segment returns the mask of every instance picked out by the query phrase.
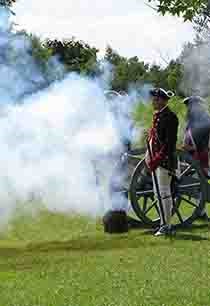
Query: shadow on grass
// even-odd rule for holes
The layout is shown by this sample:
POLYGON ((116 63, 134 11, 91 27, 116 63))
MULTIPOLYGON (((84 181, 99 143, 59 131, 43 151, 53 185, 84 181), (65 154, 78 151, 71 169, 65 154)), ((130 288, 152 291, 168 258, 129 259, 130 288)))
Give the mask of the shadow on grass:
POLYGON ((34 266, 47 266, 53 262, 56 264, 62 262, 69 262, 70 258, 78 262, 78 257, 90 254, 89 256, 96 256, 101 252, 105 253, 107 251, 120 250, 128 250, 132 248, 147 247, 153 247, 161 245, 155 241, 150 241, 146 239, 142 239, 142 236, 138 232, 136 236, 132 234, 130 238, 127 234, 121 235, 112 235, 110 236, 106 235, 98 237, 96 236, 84 237, 80 237, 66 241, 50 241, 31 243, 25 246, 16 247, 16 248, 0 246, 0 271, 15 271, 32 270, 34 266))
POLYGON ((198 241, 198 242, 201 241, 206 241, 210 240, 206 237, 204 237, 200 235, 190 234, 186 234, 178 232, 178 234, 177 232, 174 236, 173 235, 171 239, 178 240, 186 240, 195 241, 193 242, 198 241))
MULTIPOLYGON (((30 263, 36 261, 37 264, 47 262, 52 255, 60 255, 68 258, 69 254, 83 253, 86 254, 89 252, 103 252, 115 250, 125 250, 142 248, 153 247, 160 247, 162 244, 165 245, 165 239, 157 237, 153 238, 154 229, 146 229, 145 225, 139 222, 134 224, 132 228, 138 230, 133 230, 128 233, 122 234, 112 234, 112 235, 101 233, 97 235, 92 235, 88 236, 88 234, 64 241, 51 241, 31 242, 25 245, 18 245, 17 243, 15 247, 9 247, 4 244, 0 245, 0 270, 6 263, 6 266, 17 267, 22 265, 24 266, 22 258, 24 258, 25 263, 30 265, 30 263), (149 239, 148 235, 153 239, 149 239)), ((200 241, 208 241, 209 239, 201 235, 192 233, 195 230, 209 229, 209 224, 195 224, 189 227, 179 230, 172 236, 165 238, 174 241, 179 240, 186 240, 195 242, 200 241)))
MULTIPOLYGON (((11 248, 0 246, 0 259, 6 257, 14 257, 27 255, 28 256, 36 254, 38 255, 44 253, 69 252, 79 252, 81 253, 107 251, 115 250, 119 249, 120 250, 143 247, 159 247, 163 241, 163 240, 158 237, 152 240, 145 236, 151 236, 154 234, 154 230, 150 230, 142 231, 141 233, 137 232, 130 238, 128 234, 120 235, 106 235, 102 237, 82 237, 65 241, 47 241, 32 243, 30 243, 24 247, 11 248)), ((180 232, 179 231, 174 234, 163 238, 174 240, 179 240, 202 241, 208 241, 208 238, 200 235, 180 232)))
POLYGON ((131 238, 129 233, 121 234, 107 234, 84 236, 84 235, 73 239, 62 241, 51 241, 31 242, 24 246, 22 245, 15 247, 8 247, 4 245, 0 245, 0 258, 9 256, 13 257, 24 254, 48 252, 52 252, 63 251, 72 252, 76 251, 77 252, 106 251, 117 249, 139 248, 139 246, 154 246, 156 243, 152 241, 148 241, 147 239, 142 239, 142 235, 138 232, 134 232, 131 238))
POLYGON ((106 256, 106 251, 118 250, 128 252, 129 254, 129 249, 150 248, 164 246, 168 246, 170 249, 170 243, 165 244, 167 239, 172 243, 176 243, 176 241, 187 241, 185 240, 196 242, 204 240, 205 241, 210 240, 201 236, 188 233, 178 232, 173 236, 165 238, 163 237, 157 237, 150 239, 146 236, 152 233, 151 230, 146 232, 144 231, 141 232, 137 231, 130 236, 126 234, 122 235, 114 235, 106 236, 108 235, 100 236, 80 237, 66 241, 49 241, 29 244, 24 247, 22 246, 14 248, 11 248, 0 246, 0 271, 28 271, 33 270, 36 265, 36 269, 43 268, 53 264, 57 265, 71 262, 71 265, 78 261, 78 258, 84 255, 89 256, 96 256, 101 252, 106 256))
MULTIPOLYGON (((198 235, 186 234, 177 232, 175 233, 170 235, 157 237, 154 239, 161 239, 173 241, 173 242, 178 241, 186 241, 186 240, 194 242, 208 241, 210 240, 206 237, 200 236, 202 235, 198 235)), ((147 231, 143 233, 146 235, 153 235, 154 233, 154 231, 147 231)))
MULTIPOLYGON (((209 238, 203 236, 198 234, 192 234, 190 231, 190 228, 184 228, 175 231, 170 235, 165 236, 161 237, 166 239, 176 241, 180 240, 182 241, 187 240, 195 242, 205 241, 209 241, 209 238), (189 231, 188 233, 185 232, 189 231)), ((153 235, 155 234, 155 230, 153 229, 149 229, 151 230, 144 231, 144 235, 153 235)), ((194 229, 199 229, 208 228, 208 226, 201 225, 203 226, 194 227, 194 229)), ((158 240, 158 237, 157 238, 158 240)))
MULTIPOLYGON (((210 229, 210 223, 208 222, 206 223, 194 223, 187 226, 186 224, 184 227, 178 227, 178 231, 180 229, 183 231, 192 231, 190 232, 197 230, 205 229, 210 229)), ((151 228, 151 225, 148 225, 137 219, 132 217, 128 216, 128 219, 129 229, 147 229, 151 228)), ((152 227, 155 228, 156 228, 158 223, 157 224, 152 227)))
POLYGON ((192 231, 207 229, 205 230, 209 231, 209 223, 197 223, 199 224, 194 224, 181 228, 181 231, 194 232, 192 231))
POLYGON ((128 224, 129 230, 136 229, 148 229, 146 228, 150 229, 152 227, 149 225, 145 224, 142 222, 138 220, 131 217, 128 217, 128 224))
POLYGON ((62 242, 58 241, 45 242, 41 243, 31 244, 27 246, 27 250, 33 252, 40 252, 63 251, 61 250, 67 251, 90 252, 103 251, 107 251, 121 249, 138 248, 141 246, 155 246, 156 244, 155 242, 146 240, 147 239, 142 239, 142 235, 140 235, 137 232, 136 235, 132 235, 132 237, 129 237, 129 234, 113 234, 111 235, 107 234, 103 236, 99 237, 92 237, 94 236, 86 237, 82 237, 62 242))

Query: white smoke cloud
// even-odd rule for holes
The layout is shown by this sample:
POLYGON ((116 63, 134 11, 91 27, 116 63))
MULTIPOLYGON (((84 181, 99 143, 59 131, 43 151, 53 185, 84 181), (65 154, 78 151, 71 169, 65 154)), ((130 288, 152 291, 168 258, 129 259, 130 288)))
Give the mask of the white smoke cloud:
POLYGON ((24 100, 21 105, 7 106, 0 121, 0 145, 1 149, 0 170, 0 198, 4 197, 4 201, 0 201, 0 206, 11 208, 16 202, 23 203, 29 199, 32 193, 39 196, 46 207, 51 210, 65 211, 69 212, 73 211, 95 215, 100 214, 112 207, 106 195, 107 207, 102 207, 100 200, 99 190, 96 184, 96 167, 103 175, 103 179, 108 178, 113 162, 108 157, 115 152, 119 151, 121 147, 119 135, 113 124, 113 118, 107 106, 103 91, 96 82, 81 77, 73 73, 64 80, 51 86, 50 88, 24 100))
POLYGON ((182 91, 187 95, 199 95, 204 97, 209 94, 210 70, 210 43, 208 38, 205 43, 189 48, 185 55, 182 59, 182 63, 184 67, 183 73, 184 71, 183 80, 181 87, 182 91))
MULTIPOLYGON (((73 212, 95 215, 101 215, 109 209, 127 209, 127 200, 115 194, 114 201, 110 199, 107 186, 111 172, 122 148, 121 139, 131 139, 131 133, 130 119, 128 115, 132 108, 131 97, 116 98, 118 114, 117 119, 110 110, 111 105, 104 95, 104 90, 107 86, 106 80, 110 73, 101 79, 89 79, 70 72, 62 81, 56 81, 47 87, 48 82, 31 55, 31 46, 26 36, 11 32, 8 27, 0 26, 0 72, 1 76, 0 83, 1 102, 0 115, 0 146, 1 150, 0 167, 0 227, 9 221, 16 209, 20 209, 32 200, 33 211, 39 208, 39 202, 50 211, 73 212)), ((52 65, 52 72, 54 67, 59 68, 52 65)), ((59 69, 62 72, 62 65, 59 69)), ((50 59, 51 63, 55 59, 50 59)))

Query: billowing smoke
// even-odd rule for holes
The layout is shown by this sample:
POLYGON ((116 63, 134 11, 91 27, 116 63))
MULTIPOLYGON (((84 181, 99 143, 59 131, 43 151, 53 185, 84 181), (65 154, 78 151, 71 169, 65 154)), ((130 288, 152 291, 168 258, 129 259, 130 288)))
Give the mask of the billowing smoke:
POLYGON ((62 77, 65 71, 64 67, 57 61, 56 57, 51 57, 45 65, 44 70, 41 64, 39 65, 33 56, 32 47, 32 42, 25 32, 16 32, 12 31, 12 24, 10 20, 10 11, 0 6, 0 76, 1 74, 0 83, 0 88, 1 104, 18 103, 26 96, 46 87, 53 81, 62 77))
POLYGON ((201 167, 207 175, 208 163, 209 138, 210 134, 210 120, 208 100, 206 99, 209 95, 210 73, 210 43, 209 38, 192 45, 191 43, 186 47, 182 56, 183 71, 182 92, 189 97, 185 100, 186 110, 186 115, 183 121, 185 124, 185 128, 181 130, 184 131, 183 139, 187 149, 193 151, 197 151, 200 155, 199 159, 201 167))
POLYGON ((184 68, 183 71, 183 80, 181 85, 181 89, 183 93, 187 96, 192 95, 199 95, 205 97, 209 95, 210 71, 210 44, 209 39, 204 42, 198 45, 191 46, 185 47, 187 48, 185 54, 181 60, 184 68))
POLYGON ((27 203, 31 202, 34 210, 40 205, 52 211, 69 212, 75 212, 94 215, 101 215, 109 209, 127 209, 127 201, 124 197, 115 195, 115 202, 110 198, 108 192, 108 181, 114 165, 122 149, 122 140, 131 138, 130 118, 126 115, 131 112, 131 97, 119 98, 117 109, 118 121, 111 107, 110 102, 104 94, 104 79, 89 79, 73 73, 68 74, 61 80, 52 82, 55 76, 65 73, 62 65, 58 64, 55 58, 49 59, 49 68, 47 76, 32 58, 30 42, 25 34, 13 33, 10 29, 9 12, 1 8, 0 13, 1 20, 0 29, 0 94, 1 98, 0 109, 0 212, 0 226, 4 225, 13 215, 16 209, 27 207, 27 203))

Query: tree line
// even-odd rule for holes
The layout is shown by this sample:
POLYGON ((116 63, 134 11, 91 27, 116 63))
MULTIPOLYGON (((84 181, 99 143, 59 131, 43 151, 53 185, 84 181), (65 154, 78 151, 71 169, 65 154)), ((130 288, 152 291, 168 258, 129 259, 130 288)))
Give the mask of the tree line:
POLYGON ((99 60, 98 54, 99 50, 82 41, 72 38, 64 40, 49 40, 42 41, 36 36, 27 34, 32 43, 32 53, 39 65, 44 69, 48 60, 51 56, 56 56, 58 60, 62 63, 67 73, 73 71, 85 75, 95 77, 99 76, 104 72, 100 65, 101 61, 106 61, 111 64, 112 75, 109 86, 111 90, 128 92, 131 88, 137 90, 146 84, 158 87, 162 87, 175 92, 179 96, 189 95, 194 93, 192 87, 199 79, 201 72, 206 83, 201 85, 206 88, 202 93, 206 96, 210 96, 210 89, 208 85, 210 81, 210 75, 208 71, 204 71, 206 66, 209 69, 210 65, 206 63, 208 59, 204 58, 200 63, 199 55, 203 49, 207 54, 209 47, 209 38, 197 36, 193 42, 184 45, 180 54, 177 58, 168 62, 164 67, 157 64, 149 64, 135 56, 129 58, 122 56, 110 46, 107 47, 103 58, 99 60), (186 84, 183 89, 183 78, 189 79, 192 83, 186 84), (190 62, 187 67, 186 62, 190 62))
MULTIPOLYGON (((163 87, 174 91, 177 95, 181 96, 184 94, 181 85, 183 79, 184 69, 183 64, 191 52, 197 50, 209 41, 209 36, 203 37, 202 38, 198 31, 198 35, 193 43, 189 43, 183 46, 183 50, 178 58, 167 63, 165 67, 155 64, 149 64, 143 61, 136 56, 129 58, 122 56, 108 45, 103 59, 109 62, 112 66, 113 76, 110 82, 110 89, 118 91, 128 91, 130 87, 138 89, 144 84, 150 84, 154 86, 163 87)), ((43 41, 35 35, 29 34, 25 33, 31 41, 32 50, 31 51, 35 59, 43 70, 47 69, 47 62, 51 56, 56 56, 63 65, 67 73, 73 71, 90 76, 97 76, 103 73, 103 69, 100 68, 98 56, 98 49, 82 41, 77 40, 73 37, 68 39, 61 40, 57 39, 47 39, 43 41)), ((155 9, 162 14, 168 12, 174 15, 178 15, 182 14, 186 20, 200 19, 204 18, 208 19, 208 1, 202 0, 171 1, 166 0, 155 1, 155 9)), ((0 5, 11 7, 16 1, 15 0, 0 0, 0 5)), ((210 89, 207 89, 206 96, 210 95, 210 89)), ((197 70, 196 63, 192 63, 197 70)), ((190 95, 191 88, 187 89, 190 95)), ((147 0, 152 4, 153 0, 147 0)))

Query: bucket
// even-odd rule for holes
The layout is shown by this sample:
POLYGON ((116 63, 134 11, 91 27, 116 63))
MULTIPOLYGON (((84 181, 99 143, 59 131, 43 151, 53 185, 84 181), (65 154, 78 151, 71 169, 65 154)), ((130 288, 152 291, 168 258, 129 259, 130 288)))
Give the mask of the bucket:
POLYGON ((109 233, 123 233, 128 232, 128 224, 127 215, 125 211, 108 211, 104 216, 103 218, 104 232, 109 233))

